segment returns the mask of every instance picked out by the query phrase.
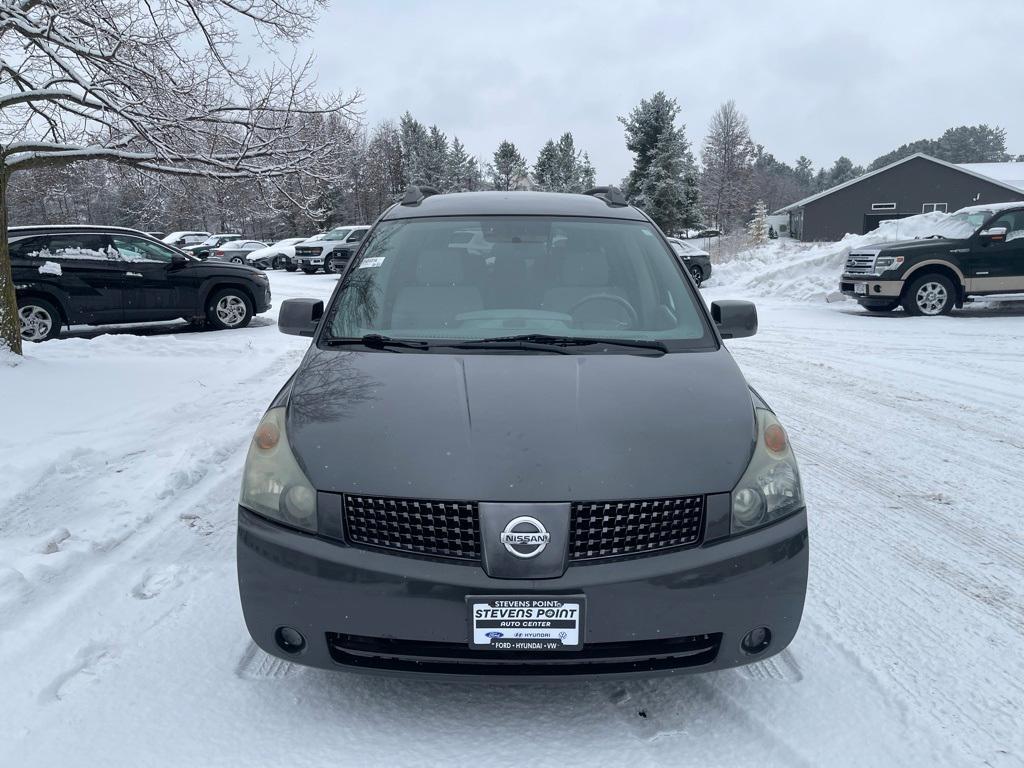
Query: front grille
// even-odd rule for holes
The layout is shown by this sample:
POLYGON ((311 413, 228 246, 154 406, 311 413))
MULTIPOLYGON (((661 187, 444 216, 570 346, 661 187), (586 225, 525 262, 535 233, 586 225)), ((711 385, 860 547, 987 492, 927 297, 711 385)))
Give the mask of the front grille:
POLYGON ((847 259, 844 274, 855 275, 871 275, 875 274, 874 266, 875 258, 875 254, 864 254, 850 253, 847 259))
POLYGON ((573 503, 570 525, 569 561, 579 561, 627 556, 662 550, 696 545, 701 539, 704 516, 704 496, 693 496, 682 498, 602 503, 573 503))
MULTIPOLYGON (((577 502, 572 505, 569 527, 569 562, 577 562, 623 557, 636 557, 650 553, 699 545, 704 529, 704 496, 685 496, 677 499, 646 499, 638 501, 577 502)), ((474 502, 439 501, 351 495, 345 497, 345 536, 351 544, 446 559, 480 561, 480 513, 474 502)))
POLYGON ((345 495, 346 536, 351 543, 431 556, 464 560, 480 560, 478 505, 473 503, 428 501, 365 496, 345 495))
POLYGON ((302 258, 303 257, 309 258, 310 257, 319 257, 321 254, 321 248, 296 248, 296 257, 302 258))
POLYGON ((509 652, 471 649, 463 643, 376 638, 328 632, 326 638, 331 657, 336 663, 351 667, 387 670, 472 675, 556 675, 632 673, 702 666, 715 661, 723 635, 718 633, 652 640, 591 643, 576 651, 509 652))

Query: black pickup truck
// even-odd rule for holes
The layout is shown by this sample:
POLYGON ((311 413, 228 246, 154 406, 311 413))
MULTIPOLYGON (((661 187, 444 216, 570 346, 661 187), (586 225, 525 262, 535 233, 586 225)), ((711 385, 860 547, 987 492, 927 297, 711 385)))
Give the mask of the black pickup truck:
POLYGON ((255 269, 226 262, 203 262, 136 230, 96 226, 57 226, 49 227, 15 227, 8 230, 9 246, 23 339, 40 342, 58 336, 63 325, 97 325, 162 321, 180 318, 219 329, 240 328, 248 325, 253 315, 271 308, 270 286, 266 274, 255 269))
POLYGON ((873 312, 888 312, 901 305, 907 313, 917 315, 946 315, 955 307, 960 307, 973 296, 1024 294, 1024 202, 972 206, 961 209, 935 225, 934 231, 928 236, 906 241, 888 242, 855 249, 849 253, 840 283, 841 292, 856 299, 866 309, 873 312))

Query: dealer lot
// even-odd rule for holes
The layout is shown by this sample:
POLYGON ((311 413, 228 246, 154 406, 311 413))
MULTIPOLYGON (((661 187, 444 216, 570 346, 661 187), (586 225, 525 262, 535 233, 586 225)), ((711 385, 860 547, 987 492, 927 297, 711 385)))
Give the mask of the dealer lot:
MULTIPOLYGON (((269 659, 254 649, 244 630, 235 582, 233 509, 244 452, 264 406, 298 364, 307 344, 264 324, 228 333, 70 338, 31 347, 28 358, 13 368, 0 359, 0 387, 30 393, 49 416, 7 402, 0 442, 0 473, 14 480, 0 488, 0 671, 9 691, 0 705, 0 762, 135 765, 143 747, 170 764, 248 763, 366 765, 386 757, 390 765, 422 765, 425 742, 432 762, 465 763, 513 746, 522 764, 678 764, 683 760, 699 764, 1015 764, 1024 748, 1017 715, 1024 706, 1024 672, 1018 651, 1024 630, 1024 561, 1019 503, 1024 427, 1020 383, 1024 369, 1024 304, 972 305, 948 318, 868 317, 851 302, 830 305, 762 300, 759 336, 728 344, 752 384, 768 398, 787 426, 801 460, 814 543, 804 622, 791 648, 767 663, 703 676, 618 682, 493 687, 385 680, 301 668, 269 659), (88 740, 47 738, 72 720, 88 740)), ((274 301, 332 290, 337 277, 271 273, 274 301)), ((744 297, 725 288, 706 288, 706 300, 744 297)))

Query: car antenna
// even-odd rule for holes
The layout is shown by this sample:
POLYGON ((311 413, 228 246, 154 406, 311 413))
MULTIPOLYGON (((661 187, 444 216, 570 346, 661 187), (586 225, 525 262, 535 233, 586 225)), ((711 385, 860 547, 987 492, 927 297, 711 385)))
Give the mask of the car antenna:
POLYGON ((583 194, 596 197, 605 201, 605 203, 611 207, 627 207, 628 203, 625 196, 620 189, 614 186, 600 186, 586 190, 583 194))
POLYGON ((401 205, 406 206, 417 206, 426 198, 430 196, 440 194, 439 190, 431 186, 410 184, 407 188, 401 201, 401 205))

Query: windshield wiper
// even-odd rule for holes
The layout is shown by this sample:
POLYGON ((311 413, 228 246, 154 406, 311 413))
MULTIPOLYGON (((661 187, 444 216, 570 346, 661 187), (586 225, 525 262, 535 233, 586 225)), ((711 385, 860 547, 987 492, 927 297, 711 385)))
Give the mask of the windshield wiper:
POLYGON ((603 345, 637 348, 650 349, 665 353, 669 351, 667 346, 663 342, 652 340, 620 339, 567 336, 533 333, 518 335, 486 338, 464 343, 475 345, 487 345, 510 344, 520 342, 541 346, 560 347, 603 345))
POLYGON ((354 345, 359 344, 374 349, 397 348, 404 348, 425 350, 429 348, 429 344, 424 341, 401 340, 378 334, 368 334, 361 337, 341 337, 324 339, 324 345, 333 346, 354 345))

